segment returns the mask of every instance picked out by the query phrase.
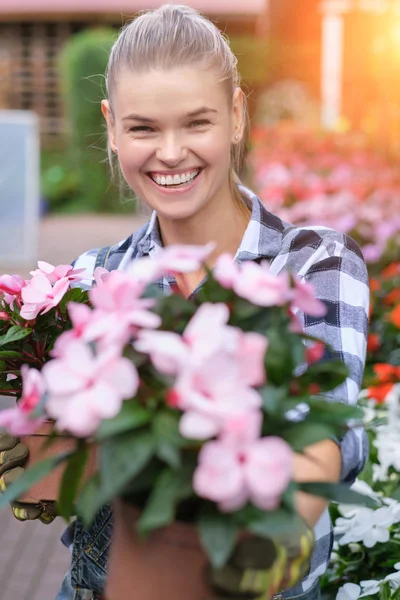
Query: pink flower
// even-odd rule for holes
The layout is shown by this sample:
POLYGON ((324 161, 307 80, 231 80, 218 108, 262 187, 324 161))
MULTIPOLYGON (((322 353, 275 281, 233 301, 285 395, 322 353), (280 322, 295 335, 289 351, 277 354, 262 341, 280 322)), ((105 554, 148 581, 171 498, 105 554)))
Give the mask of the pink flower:
POLYGON ((23 387, 22 395, 15 408, 6 409, 0 412, 0 429, 4 428, 12 435, 16 436, 33 434, 43 422, 45 419, 45 415, 33 417, 33 412, 37 410, 39 406, 45 391, 45 385, 41 373, 35 369, 29 368, 24 364, 21 368, 23 387))
POLYGON ((268 346, 268 341, 266 337, 260 334, 254 332, 244 333, 238 329, 239 340, 238 341, 238 347, 236 355, 240 377, 249 385, 257 387, 263 385, 266 379, 265 366, 265 356, 268 346))
POLYGON ((146 284, 154 282, 167 275, 172 275, 176 273, 186 273, 196 271, 201 268, 207 258, 211 253, 215 247, 215 243, 209 243, 204 246, 180 245, 171 245, 162 250, 153 258, 146 257, 133 261, 127 271, 128 274, 136 280, 146 284))
POLYGON ((291 305, 292 310, 295 308, 299 309, 308 315, 316 317, 321 317, 325 315, 327 311, 327 308, 325 304, 315 297, 315 288, 310 284, 300 281, 295 277, 294 284, 293 297, 291 305))
POLYGON ((27 282, 18 275, 10 275, 7 274, 0 276, 0 294, 3 293, 4 294, 3 299, 5 303, 11 307, 11 309, 14 309, 14 302, 19 300, 21 295, 21 291, 25 286, 27 282))
POLYGON ((57 428, 61 431, 66 430, 79 437, 86 437, 94 434, 101 421, 116 416, 120 410, 123 400, 131 398, 136 394, 139 383, 138 374, 135 367, 131 361, 119 355, 113 347, 95 356, 88 345, 78 340, 68 344, 62 357, 51 361, 45 364, 42 370, 48 389, 48 399, 46 408, 50 416, 55 419, 57 428))
POLYGON ((94 312, 88 305, 74 302, 69 302, 67 308, 73 327, 73 328, 64 332, 58 337, 56 339, 53 349, 51 353, 53 357, 62 357, 68 345, 73 341, 78 339, 82 339, 87 342, 90 341, 95 341, 96 338, 87 334, 89 326, 93 321, 94 312))
POLYGON ((235 356, 220 351, 204 360, 198 367, 182 369, 167 400, 175 406, 185 411, 180 421, 180 432, 184 437, 196 439, 205 439, 217 435, 228 420, 235 416, 242 416, 253 410, 260 408, 262 401, 260 394, 247 384, 246 378, 238 367, 238 363, 235 356))
POLYGON ((217 259, 213 270, 213 274, 216 280, 225 288, 231 289, 234 287, 235 283, 239 276, 240 272, 238 264, 234 261, 234 257, 228 253, 223 253, 217 259))
POLYGON ((58 305, 69 288, 69 282, 66 278, 58 280, 53 287, 45 275, 39 272, 28 282, 26 286, 22 288, 21 295, 23 303, 20 313, 21 317, 28 320, 35 319, 39 313, 45 314, 50 310, 58 305))
POLYGON ((236 367, 245 385, 257 386, 263 384, 265 380, 265 373, 264 360, 267 347, 267 341, 265 337, 256 333, 244 333, 239 329, 228 326, 229 310, 225 304, 221 303, 214 304, 204 303, 197 310, 195 314, 189 322, 181 336, 172 332, 162 331, 143 331, 138 334, 138 339, 135 345, 136 350, 149 354, 154 365, 160 372, 170 375, 176 375, 186 368, 198 367, 211 356, 219 352, 229 354, 236 362, 236 367))
POLYGON ((132 335, 136 335, 141 328, 153 329, 159 326, 161 322, 160 317, 149 310, 156 302, 152 299, 145 299, 140 297, 145 289, 145 285, 126 274, 118 271, 101 274, 98 285, 88 293, 95 309, 85 335, 92 340, 99 340, 103 347, 116 343, 120 346, 128 342, 132 335))
POLYGON ((281 438, 272 436, 259 438, 261 428, 262 416, 258 411, 227 422, 220 440, 208 442, 200 449, 198 466, 194 474, 193 485, 195 492, 200 496, 217 503, 220 509, 227 512, 233 512, 243 507, 249 500, 256 506, 264 510, 274 510, 279 506, 280 500, 291 479, 293 464, 293 453, 289 445, 281 438))
POLYGON ((62 265, 54 266, 44 261, 38 261, 38 269, 31 271, 30 275, 34 276, 40 273, 44 274, 48 279, 52 285, 61 279, 67 278, 70 281, 79 281, 86 277, 81 276, 85 271, 85 269, 75 269, 70 265, 62 265))
POLYGON ((228 255, 222 255, 216 262, 214 270, 214 275, 217 281, 224 287, 232 288, 237 295, 248 300, 258 306, 271 306, 282 305, 288 302, 291 296, 290 283, 288 274, 284 272, 278 275, 272 274, 266 261, 258 264, 253 261, 246 261, 239 266, 231 263, 228 255))

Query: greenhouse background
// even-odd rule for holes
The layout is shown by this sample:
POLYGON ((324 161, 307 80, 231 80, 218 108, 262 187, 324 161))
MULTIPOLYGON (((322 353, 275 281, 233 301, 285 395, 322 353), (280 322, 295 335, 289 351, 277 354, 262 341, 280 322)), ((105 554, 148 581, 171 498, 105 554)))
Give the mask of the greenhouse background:
MULTIPOLYGON (((359 596, 392 600, 400 598, 400 427, 398 403, 400 391, 400 0, 199 0, 188 3, 208 15, 230 37, 250 103, 251 131, 246 167, 240 177, 256 191, 268 209, 291 222, 301 224, 320 223, 351 235, 360 245, 368 265, 371 287, 371 322, 362 402, 370 425, 371 457, 358 485, 360 490, 385 499, 379 510, 335 507, 332 511, 338 537, 328 575, 324 579, 324 596, 341 600, 357 600, 359 596)), ((110 181, 107 163, 105 131, 98 105, 104 94, 104 73, 108 52, 121 25, 139 11, 160 4, 149 0, 0 0, 0 137, 2 143, 0 170, 0 272, 16 272, 26 276, 40 258, 56 264, 71 262, 82 250, 122 240, 146 218, 135 199, 110 181), (17 185, 12 173, 16 167, 21 177, 17 185), (22 133, 18 126, 22 121, 27 125, 22 133)), ((48 528, 35 524, 18 524, 7 511, 0 514, 0 595, 3 600, 53 600, 70 555, 58 542, 62 522, 48 528)), ((8 404, 0 397, 0 409, 8 404)))

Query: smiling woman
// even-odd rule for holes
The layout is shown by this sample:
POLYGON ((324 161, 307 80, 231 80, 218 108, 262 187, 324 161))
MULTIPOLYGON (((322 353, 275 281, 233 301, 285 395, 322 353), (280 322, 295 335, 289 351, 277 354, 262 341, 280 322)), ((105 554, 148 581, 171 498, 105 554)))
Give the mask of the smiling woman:
MULTIPOLYGON (((208 270, 215 267, 228 288, 238 268, 243 270, 242 286, 246 294, 256 291, 269 297, 274 291, 275 274, 289 281, 288 271, 307 286, 303 287, 328 309, 305 315, 304 302, 297 305, 295 327, 327 344, 332 356, 345 363, 349 374, 344 382, 328 394, 330 400, 356 404, 364 367, 368 313, 368 277, 361 253, 354 241, 325 227, 304 228, 292 226, 269 212, 253 192, 238 182, 246 139, 247 123, 246 98, 242 91, 235 58, 226 39, 213 24, 190 7, 166 5, 140 16, 123 29, 111 52, 106 79, 108 98, 102 101, 102 111, 107 123, 109 152, 136 195, 153 210, 151 221, 124 241, 107 249, 90 250, 79 257, 73 268, 86 270, 89 279, 79 285, 91 287, 91 273, 100 265, 110 270, 127 271, 136 268, 152 271, 165 250, 177 253, 180 268, 171 267, 154 282, 158 292, 168 295, 176 291, 196 302, 208 291, 204 281, 208 270), (203 262, 188 262, 188 249, 181 245, 190 245, 190 254, 206 251, 203 262)), ((152 546, 138 550, 130 525, 134 511, 117 502, 113 526, 109 507, 104 506, 89 527, 78 518, 63 540, 72 547, 72 566, 57 600, 81 600, 103 597, 108 574, 107 591, 110 600, 169 598, 176 600, 203 600, 208 596, 204 589, 203 560, 197 551, 198 541, 155 537, 163 559, 153 564, 157 554, 152 546), (108 570, 108 548, 112 554, 108 570)), ((332 532, 325 500, 299 492, 295 502, 309 540, 315 537, 315 547, 310 562, 302 551, 304 539, 294 534, 288 521, 290 539, 285 547, 288 558, 281 570, 289 574, 271 589, 294 586, 281 591, 284 599, 315 600, 319 597, 319 578, 327 568, 332 542, 332 532)), ((366 437, 361 428, 348 429, 340 440, 333 439, 324 431, 324 439, 307 439, 293 466, 293 481, 352 482, 366 461, 366 437)), ((262 453, 255 458, 256 476, 253 487, 270 487, 271 470, 265 466, 270 453, 262 453)), ((217 361, 213 366, 218 392, 226 402, 227 377, 217 361)), ((178 517, 192 518, 197 508, 178 505, 178 517)), ((230 595, 243 598, 241 583, 243 572, 239 563, 239 579, 230 595)), ((132 300, 131 293, 115 293, 115 299, 124 304, 132 300)), ((262 576, 276 580, 277 570, 267 570, 264 563, 262 576)), ((211 333, 204 343, 209 346, 214 330, 212 319, 206 320, 211 333)), ((213 397, 205 391, 207 411, 213 407, 213 397)), ((118 321, 111 321, 109 335, 118 333, 118 321)), ((210 470, 221 467, 210 459, 205 466, 210 470)), ((287 400, 274 392, 274 404, 287 400)), ((244 362, 249 359, 248 352, 242 348, 244 362)), ((242 454, 236 472, 242 471, 242 454)), ((257 596, 251 592, 245 600, 257 596)), ((119 376, 114 387, 118 391, 119 376)), ((225 490, 225 480, 219 489, 225 490)))

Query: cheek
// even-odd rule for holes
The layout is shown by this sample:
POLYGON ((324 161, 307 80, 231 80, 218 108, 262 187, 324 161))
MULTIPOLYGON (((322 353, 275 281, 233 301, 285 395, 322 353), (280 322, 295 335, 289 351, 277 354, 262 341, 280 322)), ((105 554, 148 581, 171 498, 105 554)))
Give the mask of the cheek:
POLYGON ((219 134, 211 136, 207 139, 202 140, 197 146, 198 153, 210 164, 219 164, 220 166, 230 163, 230 156, 231 148, 230 137, 224 132, 220 131, 219 134))
POLYGON ((126 178, 139 175, 139 171, 141 171, 152 154, 152 151, 142 145, 136 143, 132 143, 121 147, 119 150, 119 161, 122 172, 126 178))

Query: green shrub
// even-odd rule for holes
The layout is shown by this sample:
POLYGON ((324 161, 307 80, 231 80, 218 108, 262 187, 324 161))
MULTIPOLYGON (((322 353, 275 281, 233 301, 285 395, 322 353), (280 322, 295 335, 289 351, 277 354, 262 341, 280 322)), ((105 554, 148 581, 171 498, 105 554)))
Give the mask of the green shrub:
POLYGON ((100 102, 105 96, 104 75, 110 50, 117 33, 111 29, 102 28, 86 30, 75 35, 67 42, 60 56, 61 79, 67 117, 70 125, 70 150, 68 154, 68 160, 63 172, 51 170, 47 175, 47 183, 58 176, 62 181, 61 189, 74 183, 74 178, 78 175, 78 187, 79 205, 81 210, 101 212, 127 212, 127 204, 121 202, 118 187, 111 182, 106 149, 106 133, 105 124, 101 111, 100 102))

